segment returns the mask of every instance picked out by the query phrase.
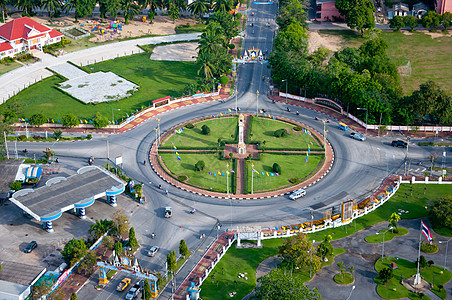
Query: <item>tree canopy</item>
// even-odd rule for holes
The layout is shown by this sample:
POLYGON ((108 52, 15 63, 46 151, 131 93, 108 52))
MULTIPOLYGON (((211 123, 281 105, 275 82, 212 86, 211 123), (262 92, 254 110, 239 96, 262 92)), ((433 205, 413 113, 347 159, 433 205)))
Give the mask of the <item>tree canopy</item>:
POLYGON ((335 3, 336 8, 339 10, 340 14, 345 17, 345 21, 348 27, 352 29, 356 29, 362 33, 363 33, 364 29, 373 29, 375 26, 375 20, 374 16, 375 8, 373 3, 369 0, 337 0, 335 3))

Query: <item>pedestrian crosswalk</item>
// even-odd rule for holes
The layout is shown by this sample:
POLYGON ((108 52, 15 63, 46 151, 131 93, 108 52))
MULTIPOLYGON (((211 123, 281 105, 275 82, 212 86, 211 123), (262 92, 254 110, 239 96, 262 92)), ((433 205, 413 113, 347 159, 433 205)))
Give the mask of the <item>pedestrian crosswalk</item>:
POLYGON ((265 18, 253 17, 249 17, 247 20, 247 22, 254 23, 258 23, 267 24, 265 23, 275 24, 275 20, 271 18, 265 18))

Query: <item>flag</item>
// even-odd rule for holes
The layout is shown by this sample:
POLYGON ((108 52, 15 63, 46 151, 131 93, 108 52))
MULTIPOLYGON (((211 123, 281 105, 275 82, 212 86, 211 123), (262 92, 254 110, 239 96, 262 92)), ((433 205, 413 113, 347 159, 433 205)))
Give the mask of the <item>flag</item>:
POLYGON ((225 175, 222 171, 221 174, 222 176, 226 176, 225 175))
POLYGON ((179 155, 177 151, 176 150, 175 153, 178 157, 179 155))
POLYGON ((209 174, 210 175, 212 176, 212 173, 210 171, 209 174))
POLYGON ((262 170, 261 173, 262 175, 266 175, 265 174, 262 170))
POLYGON ((270 173, 271 176, 274 176, 274 173, 270 173))
POLYGON ((228 109, 229 112, 231 112, 231 109, 228 109))
POLYGON ((275 120, 275 118, 276 117, 272 116, 272 119, 275 120))
POLYGON ((216 176, 216 174, 217 173, 213 172, 213 176, 216 176))
POLYGON ((424 221, 421 221, 422 231, 422 232, 427 239, 431 245, 433 245, 433 241, 432 237, 428 228, 423 222, 424 221))
POLYGON ((308 144, 308 153, 310 153, 310 146, 308 144))
POLYGON ((231 173, 235 173, 235 171, 231 169, 230 171, 231 173))
POLYGON ((269 174, 270 173, 266 172, 266 175, 269 176, 269 174))
POLYGON ((307 164, 308 160, 308 156, 306 156, 305 161, 307 164))
POLYGON ((180 160, 181 160, 180 156, 177 156, 177 159, 180 160))
POLYGON ((171 144, 172 145, 174 146, 174 143, 172 141, 171 144))
POLYGON ((279 173, 275 173, 276 176, 279 176, 279 173))
POLYGON ((253 168, 252 172, 258 173, 258 171, 254 169, 253 168))

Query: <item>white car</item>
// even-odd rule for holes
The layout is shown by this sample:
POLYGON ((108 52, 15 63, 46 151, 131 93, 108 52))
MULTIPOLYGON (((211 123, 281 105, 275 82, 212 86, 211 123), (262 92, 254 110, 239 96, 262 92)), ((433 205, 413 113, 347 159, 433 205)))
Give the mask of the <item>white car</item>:
POLYGON ((366 137, 361 134, 357 132, 352 132, 350 135, 351 138, 361 141, 365 141, 366 139, 366 137))
POLYGON ((300 189, 295 191, 288 197, 292 200, 296 200, 298 198, 302 197, 306 195, 306 191, 304 189, 300 189))
POLYGON ((151 247, 147 254, 149 254, 147 255, 151 257, 155 256, 155 255, 159 250, 160 248, 158 246, 154 246, 152 247, 151 247))

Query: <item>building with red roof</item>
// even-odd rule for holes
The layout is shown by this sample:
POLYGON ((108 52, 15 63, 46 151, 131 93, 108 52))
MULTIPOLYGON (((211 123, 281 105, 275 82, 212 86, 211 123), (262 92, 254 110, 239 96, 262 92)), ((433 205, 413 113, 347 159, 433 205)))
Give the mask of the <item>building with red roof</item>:
POLYGON ((15 54, 33 49, 37 49, 41 50, 43 46, 55 43, 60 41, 63 34, 45 25, 39 23, 27 17, 23 17, 11 21, 1 26, 0 27, 0 59, 6 57, 14 57, 15 54))

